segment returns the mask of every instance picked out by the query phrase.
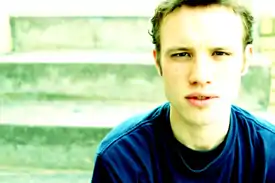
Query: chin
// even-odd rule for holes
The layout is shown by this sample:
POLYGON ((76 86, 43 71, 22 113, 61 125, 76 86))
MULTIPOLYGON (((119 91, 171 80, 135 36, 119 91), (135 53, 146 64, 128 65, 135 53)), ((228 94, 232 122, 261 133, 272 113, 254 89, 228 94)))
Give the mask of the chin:
POLYGON ((212 125, 216 123, 221 123, 221 119, 222 121, 227 118, 227 114, 222 114, 218 112, 212 111, 204 111, 200 112, 196 112, 187 114, 188 113, 181 114, 186 121, 190 121, 188 122, 193 124, 191 125, 196 125, 203 126, 212 125))
POLYGON ((195 124, 205 125, 212 124, 221 120, 228 118, 228 117, 230 114, 231 105, 224 104, 222 105, 213 105, 202 109, 191 106, 187 104, 185 105, 175 106, 176 110, 178 111, 179 115, 187 121, 189 121, 195 124))

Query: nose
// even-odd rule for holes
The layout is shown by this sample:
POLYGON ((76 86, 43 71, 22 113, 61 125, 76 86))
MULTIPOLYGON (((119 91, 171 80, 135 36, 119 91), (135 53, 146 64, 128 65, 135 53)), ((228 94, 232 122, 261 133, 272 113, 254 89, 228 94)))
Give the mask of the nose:
POLYGON ((211 62, 209 62, 204 59, 205 60, 202 60, 194 61, 191 68, 190 72, 189 81, 190 85, 197 85, 204 86, 212 83, 213 77, 213 70, 211 62))

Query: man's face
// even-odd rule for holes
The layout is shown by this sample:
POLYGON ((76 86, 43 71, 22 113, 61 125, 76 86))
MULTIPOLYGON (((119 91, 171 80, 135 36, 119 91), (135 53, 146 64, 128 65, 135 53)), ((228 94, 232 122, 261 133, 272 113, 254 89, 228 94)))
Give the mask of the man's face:
MULTIPOLYGON (((205 124, 215 120, 217 116, 221 115, 230 108, 232 102, 237 96, 240 85, 242 72, 246 66, 246 56, 243 43, 244 30, 241 18, 228 9, 220 6, 198 7, 195 8, 183 6, 170 14, 162 21, 160 32, 161 47, 160 54, 160 66, 157 62, 157 67, 162 73, 166 97, 171 103, 172 107, 181 117, 190 122, 201 124, 205 124)), ((252 49, 246 49, 248 53, 252 49)), ((156 58, 156 52, 154 51, 155 60, 156 58)))

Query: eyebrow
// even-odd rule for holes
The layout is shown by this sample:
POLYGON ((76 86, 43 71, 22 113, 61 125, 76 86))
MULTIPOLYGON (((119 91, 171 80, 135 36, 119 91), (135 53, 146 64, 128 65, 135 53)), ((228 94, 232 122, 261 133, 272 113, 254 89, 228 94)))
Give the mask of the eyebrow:
MULTIPOLYGON (((171 47, 170 49, 169 47, 165 53, 168 54, 173 53, 171 52, 184 51, 192 51, 195 49, 191 47, 171 47)), ((214 47, 210 48, 211 51, 222 50, 231 50, 233 49, 227 46, 227 47, 216 46, 218 47, 214 47)))
POLYGON ((190 51, 194 49, 191 47, 171 47, 170 49, 169 47, 165 53, 168 54, 173 53, 171 52, 184 51, 190 51))

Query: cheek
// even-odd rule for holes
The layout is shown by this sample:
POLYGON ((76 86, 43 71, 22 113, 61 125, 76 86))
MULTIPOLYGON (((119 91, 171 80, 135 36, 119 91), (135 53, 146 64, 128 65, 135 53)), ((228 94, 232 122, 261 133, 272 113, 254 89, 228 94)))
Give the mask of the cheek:
POLYGON ((175 94, 179 92, 179 93, 183 93, 181 92, 185 90, 183 89, 186 88, 187 84, 187 78, 186 67, 182 67, 184 66, 182 64, 174 63, 167 63, 163 65, 163 79, 166 92, 175 94))
POLYGON ((182 83, 187 79, 188 72, 187 74, 188 68, 188 66, 183 64, 177 63, 167 63, 163 65, 163 75, 165 80, 167 80, 167 82, 170 82, 174 84, 179 83, 183 84, 182 83))
POLYGON ((229 68, 226 70, 221 71, 219 74, 219 86, 223 95, 228 97, 229 100, 235 99, 238 95, 240 87, 241 81, 241 74, 239 70, 235 67, 236 68, 229 68))
POLYGON ((243 63, 242 65, 241 59, 235 58, 236 59, 229 60, 224 63, 225 64, 220 65, 219 69, 217 70, 218 72, 216 76, 222 80, 226 83, 230 84, 231 85, 238 84, 238 82, 241 78, 243 63))

